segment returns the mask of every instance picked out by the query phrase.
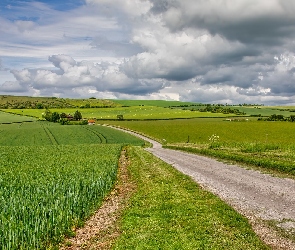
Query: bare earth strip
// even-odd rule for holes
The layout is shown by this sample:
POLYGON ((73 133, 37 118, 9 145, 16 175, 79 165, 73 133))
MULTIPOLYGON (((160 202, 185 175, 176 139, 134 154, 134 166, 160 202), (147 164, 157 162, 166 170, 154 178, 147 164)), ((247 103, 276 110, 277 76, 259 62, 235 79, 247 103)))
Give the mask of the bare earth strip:
POLYGON ((118 180, 111 194, 107 197, 99 210, 85 223, 84 227, 77 230, 75 238, 66 239, 60 250, 96 249, 105 250, 110 249, 115 240, 120 235, 120 230, 117 221, 133 192, 135 191, 136 187, 131 181, 127 168, 129 162, 124 150, 123 149, 119 162, 118 180))
POLYGON ((148 141, 153 144, 153 148, 147 148, 147 150, 185 174, 191 177, 204 188, 217 195, 239 212, 248 218, 253 228, 263 241, 274 249, 286 249, 290 250, 295 249, 295 242, 283 237, 272 227, 266 223, 270 221, 287 234, 295 236, 295 180, 284 178, 278 178, 257 171, 245 169, 236 165, 230 165, 222 163, 210 158, 183 152, 162 148, 161 144, 150 139, 129 131, 131 133, 148 141))

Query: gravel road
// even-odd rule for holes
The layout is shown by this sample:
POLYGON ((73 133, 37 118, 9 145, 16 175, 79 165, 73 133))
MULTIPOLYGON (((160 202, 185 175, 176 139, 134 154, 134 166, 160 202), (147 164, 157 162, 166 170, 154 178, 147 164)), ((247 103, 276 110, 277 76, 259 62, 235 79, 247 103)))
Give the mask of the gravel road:
POLYGON ((253 170, 248 170, 237 165, 228 165, 210 158, 197 155, 174 150, 162 148, 161 144, 143 136, 133 133, 137 136, 152 143, 154 147, 145 149, 168 163, 178 170, 191 177, 204 188, 217 195, 237 210, 248 218, 257 234, 268 244, 274 249, 295 249, 295 243, 279 236, 276 232, 265 225, 264 221, 272 221, 280 228, 289 234, 295 235, 295 180, 286 178, 279 178, 253 170))

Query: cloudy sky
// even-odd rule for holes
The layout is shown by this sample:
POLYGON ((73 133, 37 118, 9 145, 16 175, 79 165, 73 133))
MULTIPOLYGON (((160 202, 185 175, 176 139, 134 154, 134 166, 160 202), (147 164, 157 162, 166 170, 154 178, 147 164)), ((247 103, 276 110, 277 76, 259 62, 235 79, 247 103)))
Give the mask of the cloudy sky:
POLYGON ((159 99, 233 104, 244 103, 259 103, 267 105, 295 105, 295 0, 61 0, 0 0, 0 94, 85 98, 89 97, 123 99, 159 99))

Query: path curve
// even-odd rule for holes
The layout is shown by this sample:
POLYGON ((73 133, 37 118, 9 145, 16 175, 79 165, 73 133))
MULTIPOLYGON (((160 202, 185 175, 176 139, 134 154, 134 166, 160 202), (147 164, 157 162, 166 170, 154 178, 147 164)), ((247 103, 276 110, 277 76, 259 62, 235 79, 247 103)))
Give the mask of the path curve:
MULTIPOLYGON (((153 144, 153 147, 145 149, 183 173, 189 176, 204 188, 217 195, 253 222, 258 220, 269 221, 275 221, 276 225, 284 230, 288 233, 295 235, 295 180, 287 178, 282 178, 274 177, 268 174, 264 174, 258 171, 245 169, 236 165, 229 165, 210 158, 180 151, 162 148, 160 143, 138 134, 130 131, 121 130, 130 133, 147 141, 153 144)), ((279 236, 269 235, 274 233, 261 228, 260 224, 260 230, 264 231, 264 235, 259 236, 270 238, 265 240, 276 249, 295 249, 294 242, 288 241, 279 243, 274 241, 279 241, 283 239, 275 238, 279 236)))

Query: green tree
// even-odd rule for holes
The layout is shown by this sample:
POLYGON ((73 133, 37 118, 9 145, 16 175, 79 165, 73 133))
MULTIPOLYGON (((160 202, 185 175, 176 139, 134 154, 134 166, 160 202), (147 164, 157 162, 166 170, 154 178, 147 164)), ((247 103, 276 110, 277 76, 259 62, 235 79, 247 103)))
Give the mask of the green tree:
POLYGON ((58 112, 53 112, 51 116, 51 121, 54 122, 58 122, 60 118, 60 116, 58 112))
POLYGON ((48 109, 46 109, 44 113, 42 115, 43 118, 48 121, 51 121, 52 117, 52 112, 48 109))
POLYGON ((66 113, 61 113, 60 118, 67 118, 67 117, 66 113))
POLYGON ((82 119, 82 114, 77 110, 74 114, 74 120, 78 120, 78 121, 82 119))
POLYGON ((42 103, 37 103, 35 107, 38 109, 43 109, 44 108, 42 103))

